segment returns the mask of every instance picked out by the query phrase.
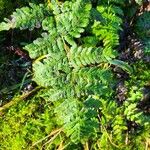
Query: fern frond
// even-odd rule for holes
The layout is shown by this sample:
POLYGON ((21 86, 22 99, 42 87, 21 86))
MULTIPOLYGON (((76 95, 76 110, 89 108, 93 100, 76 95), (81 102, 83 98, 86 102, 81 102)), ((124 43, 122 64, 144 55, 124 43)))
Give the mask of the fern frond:
POLYGON ((125 140, 125 135, 123 138, 123 136, 125 132, 126 130, 127 132, 128 127, 127 129, 127 125, 123 116, 124 115, 116 115, 112 124, 113 129, 113 133, 112 133, 115 137, 115 141, 120 144, 121 143, 125 140))
POLYGON ((42 22, 46 15, 50 15, 50 13, 45 5, 42 4, 38 5, 31 3, 30 4, 30 8, 28 7, 23 7, 20 9, 16 9, 16 13, 15 11, 11 16, 11 19, 6 19, 5 17, 5 22, 1 23, 0 26, 0 31, 4 30, 8 30, 12 28, 28 29, 26 28, 28 28, 32 30, 32 29, 36 27, 37 28, 39 28, 40 27, 42 22))
POLYGON ((95 105, 94 102, 98 103, 97 104, 101 103, 97 100, 91 99, 93 98, 89 96, 85 101, 84 105, 76 99, 68 99, 62 103, 57 107, 55 112, 58 114, 59 118, 58 118, 60 123, 60 120, 63 120, 64 126, 64 131, 65 131, 67 136, 71 136, 70 137, 73 143, 83 142, 83 143, 88 140, 86 139, 93 138, 93 135, 94 137, 98 129, 98 119, 96 119, 98 113, 96 110, 98 109, 98 105, 95 105), (61 118, 59 117, 61 116, 61 118), (60 114, 61 112, 61 115, 60 114))
POLYGON ((54 3, 52 7, 53 11, 55 17, 53 18, 50 17, 45 19, 43 22, 43 29, 47 30, 50 34, 54 30, 53 27, 57 28, 55 29, 58 35, 60 36, 71 45, 75 44, 73 38, 79 38, 81 33, 84 32, 84 27, 86 27, 89 22, 89 18, 91 6, 91 4, 86 2, 86 4, 83 0, 79 0, 73 3, 74 2, 71 2, 67 1, 61 5, 59 5, 56 3, 54 3), (53 22, 54 24, 50 23, 53 22))
POLYGON ((70 65, 74 67, 74 68, 78 68, 89 65, 99 64, 100 62, 104 61, 101 55, 102 55, 102 48, 85 47, 80 46, 80 47, 75 46, 73 47, 72 47, 68 53, 68 58, 70 61, 70 65))
POLYGON ((51 59, 51 57, 49 57, 43 60, 43 62, 38 61, 33 64, 33 68, 34 74, 33 80, 37 82, 40 85, 44 87, 48 87, 59 86, 57 85, 61 86, 60 83, 62 83, 62 87, 64 83, 67 82, 66 78, 66 74, 68 74, 70 70, 68 67, 68 65, 67 58, 63 57, 63 54, 62 56, 60 52, 59 54, 54 54, 51 59))
POLYGON ((43 38, 39 38, 37 39, 32 43, 25 46, 24 49, 26 49, 29 53, 31 58, 35 59, 36 58, 44 56, 47 57, 45 56, 50 56, 50 57, 60 52, 63 53, 65 52, 64 47, 63 40, 60 38, 56 38, 56 36, 51 36, 51 37, 46 33, 44 33, 42 34, 43 38))
POLYGON ((137 108, 138 102, 139 101, 142 99, 142 93, 140 91, 134 92, 134 88, 130 91, 131 97, 127 98, 129 99, 124 103, 124 114, 127 118, 128 120, 136 122, 136 123, 141 125, 144 126, 144 125, 147 126, 149 124, 150 120, 150 118, 148 116, 144 115, 144 113, 137 108))
POLYGON ((110 90, 108 90, 110 87, 109 83, 111 82, 112 76, 111 72, 107 69, 104 69, 96 67, 93 67, 89 69, 87 68, 83 68, 79 70, 78 69, 74 69, 72 73, 72 76, 71 83, 74 83, 74 85, 71 85, 75 87, 74 91, 76 91, 77 95, 88 95, 89 93, 92 94, 103 95, 107 95, 108 92, 110 95, 110 90))
POLYGON ((119 44, 119 40, 118 31, 121 30, 121 26, 120 25, 122 24, 122 20, 117 16, 118 13, 122 15, 123 14, 121 10, 120 12, 118 7, 118 9, 114 9, 110 6, 106 6, 108 5, 104 6, 98 6, 97 9, 99 12, 102 18, 100 21, 95 21, 93 27, 92 26, 93 30, 93 33, 100 38, 103 42, 105 47, 111 47, 113 48, 119 44))

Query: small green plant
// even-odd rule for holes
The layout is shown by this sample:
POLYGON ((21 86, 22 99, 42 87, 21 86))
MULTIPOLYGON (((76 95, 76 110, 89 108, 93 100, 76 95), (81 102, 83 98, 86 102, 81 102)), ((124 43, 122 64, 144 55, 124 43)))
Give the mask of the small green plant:
POLYGON ((40 86, 40 90, 34 96, 30 98, 29 103, 23 101, 17 104, 20 98, 14 98, 14 106, 9 109, 5 119, 1 119, 1 127, 2 131, 0 135, 1 149, 65 149, 69 150, 76 149, 92 149, 97 150, 101 149, 105 150, 112 149, 130 149, 135 146, 139 148, 138 143, 144 147, 149 139, 149 135, 145 132, 149 127, 149 116, 137 107, 143 96, 143 95, 138 87, 131 86, 128 90, 128 95, 125 102, 120 107, 115 98, 114 84, 117 84, 117 80, 113 74, 112 66, 117 66, 132 77, 133 70, 131 66, 127 63, 116 58, 119 56, 117 49, 120 43, 119 38, 119 33, 122 29, 124 13, 123 9, 126 1, 115 0, 105 1, 76 0, 62 2, 53 0, 47 4, 40 4, 30 3, 30 7, 25 7, 18 9, 11 15, 11 19, 6 19, 0 25, 0 31, 13 29, 16 28, 34 30, 34 28, 42 28, 43 32, 40 37, 24 47, 33 61, 32 64, 33 76, 32 80, 40 86), (139 130, 129 126, 129 122, 138 126, 139 130), (139 138, 139 133, 145 139, 139 138), (16 125, 12 125, 15 121, 16 125), (133 135, 137 137, 135 140, 133 135))

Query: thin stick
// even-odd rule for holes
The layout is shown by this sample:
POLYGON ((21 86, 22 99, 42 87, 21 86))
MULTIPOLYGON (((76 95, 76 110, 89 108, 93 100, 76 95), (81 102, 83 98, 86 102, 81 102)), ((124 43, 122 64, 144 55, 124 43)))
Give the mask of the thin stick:
POLYGON ((112 140, 107 131, 105 127, 103 126, 101 127, 105 130, 105 134, 106 133, 109 140, 112 145, 117 148, 121 148, 123 146, 117 145, 116 144, 112 142, 112 140))
POLYGON ((25 99, 32 94, 42 88, 38 86, 39 87, 37 87, 31 91, 27 93, 20 96, 14 98, 9 102, 8 103, 1 107, 0 108, 0 112, 4 110, 17 103, 20 101, 25 99))
POLYGON ((42 147, 43 147, 48 144, 49 144, 48 148, 52 142, 53 141, 55 140, 58 135, 59 135, 62 130, 59 131, 59 132, 55 134, 52 138, 45 143, 44 143, 42 147))
POLYGON ((128 145, 128 132, 126 133, 125 144, 128 145))
POLYGON ((62 143, 60 143, 58 148, 56 149, 59 150, 63 150, 64 146, 63 148, 63 141, 60 142, 62 143))
POLYGON ((84 150, 89 150, 89 146, 87 141, 84 146, 84 150))
POLYGON ((61 132, 62 130, 62 128, 58 129, 57 129, 53 131, 48 135, 34 143, 31 147, 31 148, 45 140, 51 136, 52 136, 56 134, 61 132))
POLYGON ((148 150, 149 148, 150 139, 146 139, 145 148, 145 150, 148 150))

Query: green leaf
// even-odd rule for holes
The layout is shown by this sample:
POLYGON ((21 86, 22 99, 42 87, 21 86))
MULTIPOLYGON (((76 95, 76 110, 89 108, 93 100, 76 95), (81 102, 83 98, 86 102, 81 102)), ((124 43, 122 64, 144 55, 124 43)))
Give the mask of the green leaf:
POLYGON ((133 72, 133 71, 132 67, 125 62, 124 62, 120 60, 114 59, 113 60, 109 60, 107 61, 111 64, 119 67, 125 71, 126 71, 130 74, 134 73, 133 72))

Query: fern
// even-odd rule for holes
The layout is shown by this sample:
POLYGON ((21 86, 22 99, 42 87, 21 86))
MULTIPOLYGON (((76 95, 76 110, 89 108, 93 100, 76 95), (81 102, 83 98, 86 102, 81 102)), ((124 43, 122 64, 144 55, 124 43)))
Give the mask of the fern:
POLYGON ((79 142, 84 143, 87 139, 94 138, 95 138, 96 134, 99 129, 98 123, 98 119, 96 119, 98 112, 95 110, 98 110, 99 106, 98 108, 100 102, 98 100, 94 99, 91 97, 90 97, 85 100, 84 104, 83 104, 76 99, 69 99, 65 101, 57 107, 55 112, 58 114, 58 121, 63 120, 64 124, 65 123, 64 127, 64 131, 65 131, 67 136, 70 136, 72 142, 78 143, 79 142), (64 112, 63 114, 60 112, 64 112), (69 109, 66 109, 67 108, 69 109), (63 115, 60 115, 61 114, 63 115))
MULTIPOLYGON (((93 136, 95 137, 98 130, 98 106, 93 105, 93 101, 99 103, 99 100, 92 99, 93 94, 106 98, 111 92, 111 84, 112 75, 110 71, 101 67, 101 62, 106 62, 106 49, 104 50, 100 47, 87 47, 78 44, 78 43, 75 39, 80 37, 89 23, 91 7, 90 1, 78 0, 74 2, 67 1, 61 4, 57 2, 53 1, 48 8, 43 5, 30 4, 30 8, 26 7, 17 10, 12 16, 12 20, 7 20, 0 25, 0 30, 8 30, 11 28, 27 29, 26 28, 32 29, 36 27, 37 23, 41 24, 44 31, 41 38, 39 38, 32 43, 25 46, 25 50, 29 52, 30 57, 35 60, 32 66, 34 74, 33 79, 37 84, 47 89, 40 91, 44 93, 39 97, 42 97, 53 103, 55 107, 54 112, 61 122, 60 124, 63 126, 66 136, 70 137, 71 141, 76 143, 80 142, 84 144, 87 140, 93 136), (37 10, 39 10, 37 20, 34 19, 37 14, 37 10)), ((112 42, 108 42, 108 46, 112 44, 112 42)), ((114 58, 115 54, 111 57, 114 58)), ((113 17, 111 15, 107 17, 113 17)))
POLYGON ((100 21, 95 21, 94 25, 93 26, 93 33, 97 35, 95 36, 99 36, 100 40, 103 40, 103 43, 104 47, 111 47, 112 49, 119 44, 119 40, 118 31, 122 29, 121 28, 122 20, 116 15, 123 15, 123 11, 116 7, 112 7, 108 5, 104 6, 103 4, 102 6, 98 6, 97 9, 100 13, 102 18, 100 21))
POLYGON ((39 28, 41 23, 45 17, 45 15, 46 15, 50 14, 47 7, 43 5, 42 4, 38 5, 31 3, 30 4, 30 8, 28 7, 24 7, 20 9, 16 9, 16 13, 15 11, 11 16, 11 19, 5 19, 5 22, 1 23, 0 27, 0 31, 3 30, 8 30, 12 28, 16 28, 25 29, 29 28, 31 30, 36 27, 39 28))
POLYGON ((89 48, 84 47, 84 48, 80 46, 81 47, 74 46, 76 47, 72 47, 69 52, 68 55, 68 59, 72 61, 69 62, 71 63, 69 64, 75 68, 78 68, 94 64, 99 64, 99 63, 104 61, 103 59, 105 58, 101 58, 102 48, 97 48, 93 49, 93 47, 87 47, 89 48))
MULTIPOLYGON (((38 133, 35 137, 30 134, 29 139, 33 141, 32 146, 36 148, 40 148, 55 149, 61 148, 64 143, 66 148, 73 147, 72 149, 77 147, 81 144, 87 147, 88 143, 97 147, 97 149, 121 149, 125 148, 125 136, 128 132, 127 120, 137 123, 143 128, 147 128, 149 118, 143 112, 138 109, 138 100, 142 97, 141 93, 131 91, 130 96, 123 104, 120 108, 114 99, 114 84, 116 82, 109 65, 116 65, 132 75, 133 71, 132 68, 125 62, 115 59, 118 55, 116 50, 119 44, 119 33, 122 29, 121 26, 123 22, 122 19, 124 14, 121 8, 125 5, 125 1, 114 0, 101 2, 97 1, 96 7, 93 7, 93 1, 87 0, 76 0, 60 2, 53 0, 48 5, 40 4, 30 4, 30 7, 25 7, 18 9, 12 14, 11 19, 7 19, 2 23, 0 25, 0 31, 17 28, 24 29, 32 29, 41 27, 43 31, 40 37, 24 47, 33 61, 32 63, 33 79, 42 88, 37 94, 34 100, 37 99, 46 102, 46 106, 48 107, 38 121, 31 120, 26 130, 39 133, 42 129, 38 132, 36 127, 37 123, 43 129, 43 123, 46 127, 52 115, 54 119, 47 130, 40 136, 38 133), (61 128, 57 134, 53 135, 53 128, 57 128, 61 128), (50 131, 52 138, 49 135, 48 138, 40 139, 49 134, 50 131), (33 129, 30 129, 30 124, 34 126, 33 129), (36 143, 40 147, 36 147, 36 143)), ((18 139, 18 133, 15 138, 18 139)))
POLYGON ((129 100, 125 102, 124 107, 125 105, 125 109, 124 113, 126 116, 128 120, 136 122, 137 124, 144 125, 148 125, 149 123, 149 117, 144 115, 143 112, 139 111, 137 107, 138 103, 137 102, 142 99, 142 94, 139 92, 135 92, 133 91, 137 89, 134 89, 134 86, 133 89, 132 88, 130 95, 131 93, 131 97, 128 99, 129 100))
MULTIPOLYGON (((116 115, 114 120, 112 124, 113 130, 113 136, 115 136, 116 140, 114 140, 120 144, 121 142, 122 144, 125 139, 125 136, 123 136, 127 130, 128 129, 127 126, 126 122, 123 120, 125 120, 123 116, 124 115, 116 115)), ((121 112, 120 114, 122 114, 121 112)))

